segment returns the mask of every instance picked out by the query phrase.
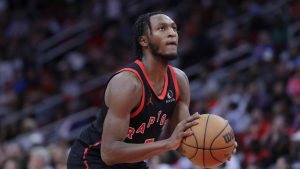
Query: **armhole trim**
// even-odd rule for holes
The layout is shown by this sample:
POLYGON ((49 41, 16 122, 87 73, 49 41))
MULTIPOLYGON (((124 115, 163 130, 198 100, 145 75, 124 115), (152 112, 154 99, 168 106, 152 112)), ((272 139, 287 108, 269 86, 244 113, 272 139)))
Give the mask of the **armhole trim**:
POLYGON ((142 110, 144 106, 145 100, 145 92, 144 85, 142 79, 139 74, 135 69, 129 68, 124 68, 120 70, 115 73, 116 74, 117 74, 124 71, 129 71, 135 74, 138 78, 142 84, 142 92, 141 101, 138 107, 135 111, 130 114, 130 117, 131 119, 137 116, 142 110))
POLYGON ((179 91, 179 88, 177 79, 176 74, 173 67, 169 65, 170 70, 174 84, 176 96, 176 103, 179 99, 180 93, 179 91))

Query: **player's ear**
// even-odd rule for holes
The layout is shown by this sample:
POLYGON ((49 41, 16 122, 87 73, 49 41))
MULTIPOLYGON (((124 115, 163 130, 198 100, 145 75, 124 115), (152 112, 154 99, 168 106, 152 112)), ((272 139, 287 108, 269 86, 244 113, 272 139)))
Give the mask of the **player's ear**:
POLYGON ((139 42, 142 47, 147 47, 148 45, 148 38, 147 40, 146 36, 141 36, 139 42))

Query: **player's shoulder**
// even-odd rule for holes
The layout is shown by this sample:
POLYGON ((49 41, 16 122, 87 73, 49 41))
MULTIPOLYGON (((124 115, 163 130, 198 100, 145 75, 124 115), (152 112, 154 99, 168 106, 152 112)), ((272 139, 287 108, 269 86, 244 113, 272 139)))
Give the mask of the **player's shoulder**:
POLYGON ((176 67, 174 67, 172 66, 176 75, 176 77, 179 82, 182 81, 188 81, 188 79, 186 73, 182 70, 176 67))
POLYGON ((140 88, 142 84, 141 83, 141 82, 136 74, 130 71, 122 71, 114 75, 111 79, 109 83, 109 85, 119 85, 121 87, 127 87, 125 86, 136 88, 140 88))
POLYGON ((121 71, 114 75, 110 80, 105 91, 105 104, 109 107, 121 107, 124 109, 128 108, 131 109, 139 103, 139 99, 141 98, 142 94, 142 87, 141 83, 138 78, 133 72, 127 71, 121 71))

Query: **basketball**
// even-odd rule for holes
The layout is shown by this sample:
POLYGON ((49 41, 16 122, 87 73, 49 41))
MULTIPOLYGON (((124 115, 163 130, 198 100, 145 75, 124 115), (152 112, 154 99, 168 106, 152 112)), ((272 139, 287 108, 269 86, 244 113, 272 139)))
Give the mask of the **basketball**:
POLYGON ((190 136, 183 139, 182 143, 179 148, 179 152, 183 155, 188 158, 196 165, 201 166, 207 168, 211 168, 216 167, 222 164, 228 160, 234 149, 235 144, 235 140, 234 133, 228 121, 217 115, 209 114, 202 114, 198 120, 199 124, 190 128, 193 132, 193 135, 190 136))

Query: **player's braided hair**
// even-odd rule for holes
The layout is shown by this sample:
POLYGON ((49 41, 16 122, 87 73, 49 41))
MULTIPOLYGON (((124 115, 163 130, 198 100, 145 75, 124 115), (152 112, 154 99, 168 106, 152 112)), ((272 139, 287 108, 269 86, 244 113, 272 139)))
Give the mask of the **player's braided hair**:
POLYGON ((151 29, 150 18, 151 16, 159 14, 163 14, 162 12, 158 11, 156 12, 151 12, 144 14, 140 16, 139 16, 134 25, 133 32, 133 45, 137 59, 142 59, 143 55, 142 47, 141 46, 139 42, 142 35, 143 36, 146 32, 147 28, 149 28, 151 34, 151 29))

